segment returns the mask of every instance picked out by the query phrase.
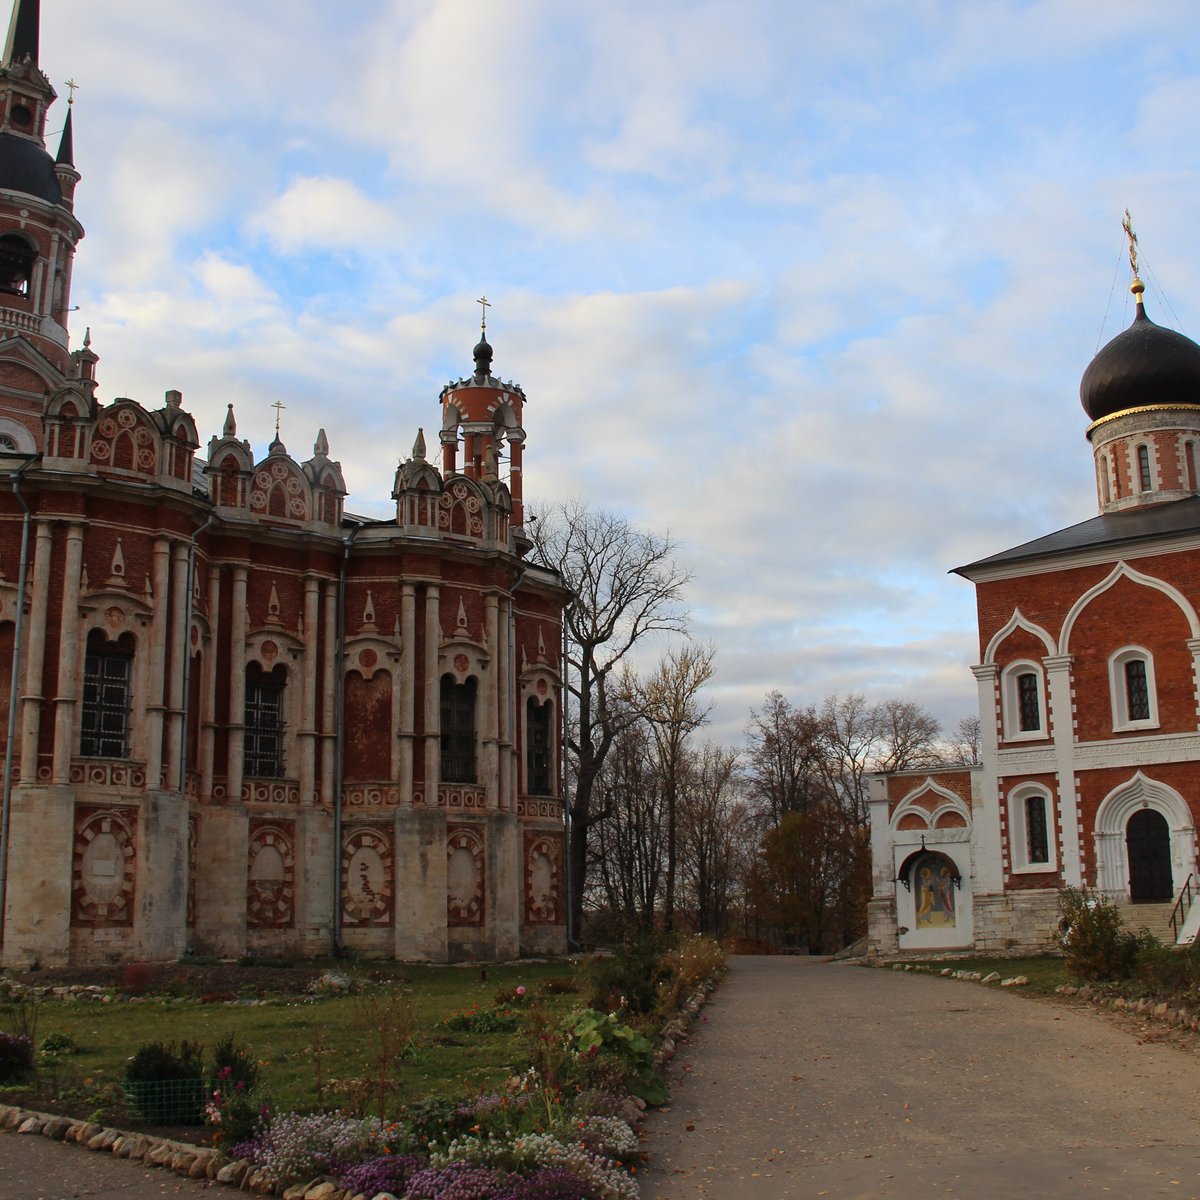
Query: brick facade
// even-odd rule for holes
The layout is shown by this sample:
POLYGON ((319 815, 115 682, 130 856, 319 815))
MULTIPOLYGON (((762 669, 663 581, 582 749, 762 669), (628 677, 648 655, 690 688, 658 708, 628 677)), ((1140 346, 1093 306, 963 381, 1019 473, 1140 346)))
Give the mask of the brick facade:
POLYGON ((949 788, 962 795, 962 772, 900 773, 871 780, 874 893, 870 908, 870 940, 877 951, 960 947, 1021 952, 1053 948, 1059 890, 1066 885, 1090 887, 1118 902, 1172 903, 1197 868, 1196 826, 1200 805, 1200 501, 1196 467, 1200 435, 1200 346, 1148 321, 1136 279, 1136 324, 1097 354, 1081 388, 1097 470, 1098 517, 959 569, 977 588, 980 663, 975 666, 981 726, 981 763, 969 771, 969 824, 965 834, 926 814, 921 798, 949 788), (961 879, 952 914, 917 874, 961 879))
POLYGON ((521 485, 524 393, 493 376, 486 337, 475 348, 474 369, 441 391, 440 468, 429 461, 421 433, 391 482, 395 517, 372 521, 346 515, 343 475, 321 430, 309 458, 293 457, 278 438, 262 453, 238 438, 233 410, 206 449, 178 391, 154 409, 128 398, 101 401, 91 345, 67 351, 70 264, 82 230, 74 216, 69 124, 56 164, 40 139, 53 88, 19 45, 0 73, 0 260, 16 272, 0 279, 0 702, 15 734, 2 743, 8 769, 2 963, 17 966, 176 958, 183 953, 317 955, 342 949, 409 959, 493 958, 565 949, 562 799, 562 613, 567 594, 556 574, 528 560, 521 485), (45 195, 14 194, 12 153, 42 155, 45 195), (16 96, 38 98, 35 131, 14 129, 16 96))

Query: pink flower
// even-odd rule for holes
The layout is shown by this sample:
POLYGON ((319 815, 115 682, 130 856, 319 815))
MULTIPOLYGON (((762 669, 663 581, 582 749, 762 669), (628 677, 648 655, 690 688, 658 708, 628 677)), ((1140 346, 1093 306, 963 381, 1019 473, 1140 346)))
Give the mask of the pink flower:
POLYGON ((522 985, 518 985, 515 990, 515 994, 518 996, 524 996, 526 993, 526 988, 522 985))

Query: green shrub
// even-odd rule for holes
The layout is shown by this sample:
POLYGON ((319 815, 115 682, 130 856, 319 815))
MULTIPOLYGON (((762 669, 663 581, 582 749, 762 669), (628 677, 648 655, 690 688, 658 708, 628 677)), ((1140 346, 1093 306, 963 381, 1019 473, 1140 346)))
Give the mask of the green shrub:
POLYGON ((1200 960, 1194 947, 1185 950, 1165 945, 1143 930, 1139 938, 1136 966, 1136 981, 1141 988, 1153 994, 1182 995, 1195 987, 1199 978, 1197 972, 1200 960))
POLYGON ((590 1007, 606 1011, 625 1009, 640 1016, 654 1015, 659 1004, 660 993, 674 979, 674 970, 665 960, 666 953, 671 949, 673 940, 670 935, 651 930, 637 930, 628 934, 619 948, 610 956, 590 959, 582 967, 584 995, 590 1007))
POLYGON ((159 1124, 202 1124, 205 1101, 203 1073, 203 1047, 183 1040, 179 1045, 157 1042, 143 1045, 127 1062, 124 1077, 126 1095, 133 1108, 148 1122, 159 1124))
POLYGON ((665 1082, 654 1069, 654 1048, 649 1039, 632 1027, 617 1020, 614 1015, 586 1008, 570 1014, 564 1023, 571 1047, 585 1063, 589 1058, 607 1053, 619 1057, 625 1069, 625 1085, 631 1093, 651 1105, 660 1105, 666 1102, 668 1094, 665 1082))
POLYGON ((32 1074, 34 1068, 33 1055, 33 1045, 30 1037, 0 1032, 0 1085, 21 1081, 32 1074))
POLYGON ((1136 935, 1122 928, 1119 912, 1111 902, 1084 889, 1066 887, 1059 892, 1059 907, 1062 919, 1058 937, 1068 971, 1077 978, 1090 982, 1127 980, 1134 974, 1137 964, 1141 939, 1136 935))
POLYGON ((81 1049, 70 1034, 61 1032, 52 1032, 43 1039, 40 1048, 40 1053, 48 1055, 66 1055, 79 1053, 81 1049))

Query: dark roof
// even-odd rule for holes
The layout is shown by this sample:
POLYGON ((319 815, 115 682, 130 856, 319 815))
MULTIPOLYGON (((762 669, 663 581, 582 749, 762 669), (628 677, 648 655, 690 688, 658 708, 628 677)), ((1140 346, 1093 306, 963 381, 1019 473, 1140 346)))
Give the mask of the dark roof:
POLYGON ((73 151, 73 110, 69 105, 66 120, 62 133, 55 164, 74 166, 73 151))
POLYGON ((61 204, 61 190, 54 168, 54 161, 45 149, 29 139, 8 133, 0 133, 0 187, 24 193, 52 204, 61 204))
POLYGON ((1188 497, 1151 506, 1141 506, 1124 511, 1107 513, 957 568, 953 572, 968 578, 978 569, 1004 565, 1102 547, 1114 547, 1179 534, 1200 531, 1200 496, 1188 497))
POLYGON ((28 53, 34 64, 38 64, 39 48, 40 5, 39 0, 17 0, 10 22, 9 37, 11 41, 11 51, 8 62, 20 62, 28 53))
POLYGON ((1139 293, 1135 317, 1130 326, 1107 343, 1095 356, 1085 371, 1080 384, 1080 397, 1083 408, 1092 422, 1119 412, 1151 405, 1200 404, 1200 346, 1182 334, 1158 325, 1148 318, 1139 293))

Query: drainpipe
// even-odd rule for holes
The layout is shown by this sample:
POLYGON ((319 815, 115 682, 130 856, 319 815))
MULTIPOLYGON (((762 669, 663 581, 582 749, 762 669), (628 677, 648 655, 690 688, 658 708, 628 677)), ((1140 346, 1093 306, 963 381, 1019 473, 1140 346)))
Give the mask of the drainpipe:
POLYGON ((343 541, 344 550, 338 583, 338 622, 335 681, 334 805, 333 858, 333 911, 331 952, 336 958, 343 953, 342 938, 341 886, 341 851, 343 812, 344 749, 345 719, 344 668, 346 637, 345 597, 348 566, 353 543, 363 527, 357 526, 343 541))
POLYGON ((182 797, 185 793, 186 763, 186 754, 190 701, 191 656, 190 651, 190 634, 194 611, 195 558, 198 539, 215 521, 215 516, 211 513, 202 525, 194 531, 189 547, 186 592, 186 611, 184 641, 182 649, 183 681, 182 712, 179 753, 178 787, 182 797))
POLYGON ((12 480, 13 493, 24 511, 16 602, 16 614, 12 655, 6 752, 5 750, 2 803, 0 807, 0 945, 4 939, 7 892, 7 870, 15 732, 19 684, 19 670, 22 642, 28 560, 28 543, 32 514, 20 490, 21 477, 41 456, 35 455, 28 458, 15 473, 12 480))
POLYGON ((565 862, 564 877, 566 908, 566 929, 567 949, 569 953, 576 949, 578 931, 573 929, 571 824, 572 825, 568 779, 569 700, 568 657, 569 615, 574 605, 573 601, 564 608, 562 616, 561 675, 561 745, 559 766, 562 792, 565 842, 565 862))

